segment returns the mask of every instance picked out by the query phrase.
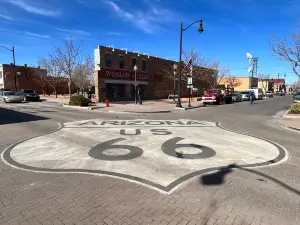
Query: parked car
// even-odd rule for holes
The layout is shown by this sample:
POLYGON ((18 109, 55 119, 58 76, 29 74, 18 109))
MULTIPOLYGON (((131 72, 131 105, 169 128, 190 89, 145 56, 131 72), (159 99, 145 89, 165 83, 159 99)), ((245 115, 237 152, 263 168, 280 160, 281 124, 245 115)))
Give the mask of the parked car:
POLYGON ((243 102, 244 101, 249 101, 250 99, 250 97, 251 91, 244 91, 242 92, 241 93, 243 102))
POLYGON ((22 98, 21 96, 16 95, 16 93, 11 91, 3 91, 1 92, 0 93, 0 101, 6 103, 13 103, 11 102, 21 103, 23 99, 22 98))
POLYGON ((232 98, 233 102, 239 102, 243 101, 242 96, 241 94, 236 93, 234 94, 233 94, 232 98))
POLYGON ((274 96, 273 92, 269 91, 266 92, 266 97, 270 97, 268 98, 273 97, 274 97, 274 96))
POLYGON ((39 94, 35 93, 35 91, 31 89, 22 89, 16 94, 22 97, 24 101, 39 101, 40 99, 40 98, 39 94))
POLYGON ((203 104, 215 103, 218 104, 224 101, 224 95, 220 89, 211 89, 206 92, 202 98, 203 104))
POLYGON ((293 102, 296 103, 300 102, 300 91, 296 93, 293 97, 293 102))

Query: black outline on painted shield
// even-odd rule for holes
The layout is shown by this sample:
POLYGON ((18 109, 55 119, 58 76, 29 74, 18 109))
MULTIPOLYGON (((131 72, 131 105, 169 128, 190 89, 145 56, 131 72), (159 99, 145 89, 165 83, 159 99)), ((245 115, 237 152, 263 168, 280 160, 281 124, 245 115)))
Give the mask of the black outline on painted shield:
MULTIPOLYGON (((123 178, 139 182, 153 187, 161 190, 168 193, 177 186, 186 181, 196 176, 206 173, 218 170, 228 165, 217 167, 209 168, 193 172, 182 177, 176 180, 167 186, 164 186, 145 179, 140 178, 133 176, 112 172, 98 170, 80 169, 49 169, 33 167, 24 165, 17 162, 10 157, 10 153, 13 148, 19 144, 31 139, 38 137, 44 136, 58 131, 64 128, 64 124, 59 123, 60 127, 56 130, 48 133, 24 140, 16 143, 7 148, 2 154, 2 160, 4 159, 7 163, 12 165, 21 169, 29 170, 37 172, 62 173, 85 173, 106 175, 110 175, 110 176, 123 178)), ((229 132, 236 133, 257 138, 265 141, 275 146, 279 151, 279 155, 272 160, 260 163, 239 165, 237 166, 244 168, 248 168, 262 166, 266 166, 274 164, 279 162, 285 158, 287 154, 284 148, 278 144, 274 142, 267 140, 263 138, 230 130, 221 126, 220 122, 216 123, 218 128, 229 131, 229 132)))

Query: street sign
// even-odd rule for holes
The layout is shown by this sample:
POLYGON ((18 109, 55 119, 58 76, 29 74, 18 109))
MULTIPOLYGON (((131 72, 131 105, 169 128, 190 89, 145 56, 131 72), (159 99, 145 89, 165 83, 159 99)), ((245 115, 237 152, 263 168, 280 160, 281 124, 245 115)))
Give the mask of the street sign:
POLYGON ((187 79, 187 83, 188 85, 192 85, 193 84, 192 77, 188 77, 187 79))
POLYGON ((187 88, 193 88, 193 85, 187 85, 187 88))

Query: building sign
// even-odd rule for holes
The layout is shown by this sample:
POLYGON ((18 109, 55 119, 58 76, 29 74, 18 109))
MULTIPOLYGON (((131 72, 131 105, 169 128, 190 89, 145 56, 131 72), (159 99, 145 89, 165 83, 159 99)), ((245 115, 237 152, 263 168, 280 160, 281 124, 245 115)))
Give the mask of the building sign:
MULTIPOLYGON (((98 74, 99 78, 111 79, 124 80, 135 80, 135 72, 133 71, 122 70, 106 69, 100 68, 102 69, 98 71, 98 74)), ((158 82, 162 81, 162 75, 144 73, 136 72, 136 80, 139 81, 154 81, 158 82)))

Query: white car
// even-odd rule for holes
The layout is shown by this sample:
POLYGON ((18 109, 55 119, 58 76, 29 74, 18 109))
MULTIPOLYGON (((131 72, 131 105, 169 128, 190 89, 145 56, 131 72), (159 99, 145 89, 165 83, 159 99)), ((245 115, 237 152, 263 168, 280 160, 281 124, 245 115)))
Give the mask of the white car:
POLYGON ((17 103, 21 103, 23 100, 24 99, 20 96, 16 95, 16 93, 11 91, 2 91, 4 92, 0 92, 0 101, 6 103, 14 102, 17 103))

